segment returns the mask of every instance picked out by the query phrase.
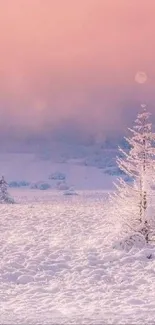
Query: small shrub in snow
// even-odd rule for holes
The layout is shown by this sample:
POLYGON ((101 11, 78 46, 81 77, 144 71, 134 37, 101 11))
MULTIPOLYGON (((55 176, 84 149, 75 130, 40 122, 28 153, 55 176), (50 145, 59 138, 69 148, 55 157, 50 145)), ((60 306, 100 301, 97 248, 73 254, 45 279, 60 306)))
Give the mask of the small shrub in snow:
POLYGON ((15 202, 15 200, 8 194, 7 200, 4 202, 10 204, 14 204, 15 202))
POLYGON ((50 176, 49 174, 49 179, 54 180, 65 180, 66 178, 65 174, 60 172, 56 172, 52 173, 50 176))
POLYGON ((32 189, 47 190, 52 187, 49 185, 51 184, 44 182, 35 182, 37 183, 32 183, 30 186, 31 190, 32 189))
POLYGON ((68 190, 69 188, 69 186, 65 183, 67 182, 61 181, 57 182, 57 186, 56 184, 57 189, 61 191, 62 190, 68 190))
POLYGON ((28 187, 30 184, 30 182, 23 180, 18 182, 20 188, 21 187, 28 187))
POLYGON ((123 171, 122 173, 119 169, 120 168, 117 168, 113 167, 115 168, 110 168, 104 169, 104 173, 109 175, 114 176, 125 175, 123 171))
POLYGON ((27 187, 31 184, 29 182, 25 181, 10 181, 12 182, 8 182, 10 183, 8 184, 10 188, 26 187, 27 187))
POLYGON ((77 195, 78 195, 73 188, 71 188, 67 190, 64 192, 64 195, 68 196, 77 195))
POLYGON ((125 177, 124 175, 124 181, 127 182, 133 182, 135 180, 133 178, 128 176, 127 174, 125 177))
POLYGON ((146 243, 145 238, 144 236, 138 233, 138 234, 129 235, 124 238, 120 241, 118 240, 113 246, 114 249, 122 250, 126 250, 124 251, 128 252, 133 248, 142 248, 144 247, 146 243))
POLYGON ((8 184, 10 188, 18 188, 19 187, 19 183, 16 181, 10 181, 12 182, 8 182, 10 183, 8 184))
POLYGON ((42 183, 37 187, 41 190, 49 190, 47 189, 51 188, 50 184, 46 183, 42 183))
POLYGON ((31 183, 30 185, 30 189, 37 189, 38 188, 37 183, 31 183))

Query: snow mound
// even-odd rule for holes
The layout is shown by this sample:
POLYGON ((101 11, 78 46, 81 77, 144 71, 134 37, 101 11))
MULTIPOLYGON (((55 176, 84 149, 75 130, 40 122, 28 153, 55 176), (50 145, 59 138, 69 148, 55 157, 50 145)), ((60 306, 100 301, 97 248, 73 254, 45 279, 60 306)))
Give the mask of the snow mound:
POLYGON ((24 275, 20 275, 17 280, 17 283, 20 284, 26 284, 30 283, 34 281, 34 278, 30 275, 22 274, 24 275))
POLYGON ((120 241, 118 240, 113 246, 114 249, 122 250, 126 250, 124 251, 129 252, 131 249, 136 248, 140 248, 140 249, 144 247, 145 247, 146 243, 144 236, 139 233, 131 235, 129 235, 124 238, 120 241))
POLYGON ((16 203, 14 199, 14 198, 9 195, 8 196, 5 201, 4 203, 9 204, 15 204, 16 203))
POLYGON ((64 191, 64 195, 69 196, 71 196, 74 195, 72 196, 77 195, 79 194, 72 188, 67 189, 69 190, 64 191))

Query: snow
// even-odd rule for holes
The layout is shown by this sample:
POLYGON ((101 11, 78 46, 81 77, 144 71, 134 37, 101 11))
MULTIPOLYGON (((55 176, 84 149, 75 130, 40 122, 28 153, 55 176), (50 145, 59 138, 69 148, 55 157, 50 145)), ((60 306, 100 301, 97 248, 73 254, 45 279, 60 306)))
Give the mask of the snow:
POLYGON ((79 190, 77 196, 65 196, 59 192, 50 190, 45 193, 37 190, 17 189, 10 189, 18 204, 13 205, 0 205, 0 292, 1 302, 0 323, 5 324, 114 324, 131 324, 154 323, 155 307, 154 309, 155 275, 155 248, 151 247, 141 249, 135 248, 129 252, 112 249, 118 231, 117 226, 111 227, 110 219, 106 212, 106 191, 87 191, 79 190))
POLYGON ((0 170, 8 182, 16 182, 16 188, 10 187, 9 192, 17 204, 0 206, 0 308, 0 324, 116 324, 131 324, 154 323, 155 308, 154 303, 155 281, 155 247, 134 247, 128 252, 117 247, 118 241, 119 226, 111 220, 111 215, 107 214, 106 202, 107 190, 113 190, 112 182, 116 179, 111 174, 115 175, 115 168, 113 164, 113 154, 110 150, 109 158, 102 153, 93 155, 88 153, 87 158, 81 151, 81 158, 59 159, 59 162, 49 159, 42 160, 33 154, 0 154, 0 170), (45 191, 39 190, 40 186, 30 189, 33 184, 49 184, 50 188, 45 191), (49 175, 55 175, 53 179, 49 179, 49 175), (65 176, 65 180, 60 180, 63 176, 65 176), (67 194, 79 194, 77 195, 63 195, 67 194))
POLYGON ((7 182, 17 187, 25 187, 25 182, 30 188, 36 186, 33 184, 40 184, 40 182, 48 184, 54 189, 58 188, 57 187, 58 179, 65 177, 67 188, 73 187, 77 190, 92 190, 111 189, 113 180, 115 179, 115 177, 104 174, 103 170, 92 166, 79 165, 78 160, 76 160, 76 163, 71 162, 59 163, 52 160, 42 160, 37 157, 33 154, 14 154, 8 153, 10 154, 0 154, 0 169, 1 173, 6 178, 7 182), (49 179, 49 175, 53 174, 55 179, 49 179))

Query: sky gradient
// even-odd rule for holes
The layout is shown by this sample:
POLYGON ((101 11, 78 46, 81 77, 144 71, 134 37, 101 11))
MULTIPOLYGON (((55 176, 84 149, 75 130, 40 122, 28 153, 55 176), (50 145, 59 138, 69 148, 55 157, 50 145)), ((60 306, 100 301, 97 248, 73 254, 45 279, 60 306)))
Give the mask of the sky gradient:
POLYGON ((0 0, 0 46, 1 50, 0 59, 0 130, 10 134, 14 132, 21 134, 35 133, 39 135, 46 130, 67 129, 71 126, 78 125, 83 130, 104 134, 113 130, 122 130, 130 118, 134 117, 141 102, 147 102, 151 111, 155 112, 154 102, 155 98, 155 21, 154 17, 155 9, 155 0, 39 0, 0 0), (139 84, 135 82, 136 71, 144 71, 148 77, 146 84, 139 84))

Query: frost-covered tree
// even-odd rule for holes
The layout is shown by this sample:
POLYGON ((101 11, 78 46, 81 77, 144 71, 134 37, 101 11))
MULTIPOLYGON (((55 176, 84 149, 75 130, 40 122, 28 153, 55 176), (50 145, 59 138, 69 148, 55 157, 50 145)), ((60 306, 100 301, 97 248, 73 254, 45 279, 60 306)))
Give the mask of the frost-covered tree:
POLYGON ((3 175, 0 181, 0 203, 14 203, 14 201, 10 196, 8 192, 8 185, 4 178, 4 177, 3 175))
POLYGON ((132 179, 132 182, 126 182, 121 176, 117 181, 115 185, 117 190, 110 196, 111 204, 113 207, 115 215, 117 214, 121 219, 124 229, 130 229, 133 233, 137 232, 144 236, 146 242, 148 242, 152 233, 155 229, 155 214, 153 200, 153 183, 155 179, 155 134, 152 130, 152 125, 149 120, 150 114, 146 109, 146 105, 142 105, 143 110, 142 113, 138 114, 135 124, 132 129, 128 128, 132 136, 125 139, 131 148, 127 152, 119 147, 120 157, 117 158, 117 164, 120 170, 124 172, 128 177, 132 179))

